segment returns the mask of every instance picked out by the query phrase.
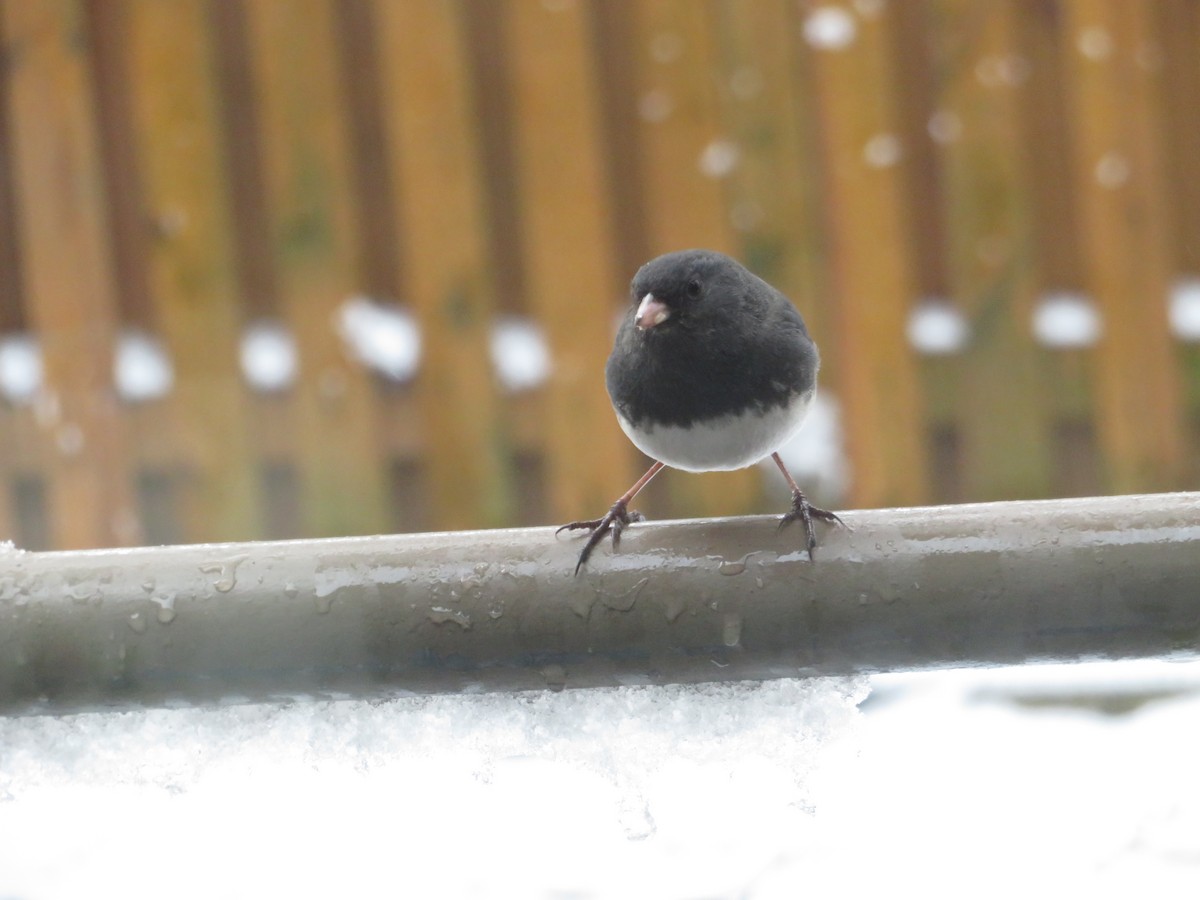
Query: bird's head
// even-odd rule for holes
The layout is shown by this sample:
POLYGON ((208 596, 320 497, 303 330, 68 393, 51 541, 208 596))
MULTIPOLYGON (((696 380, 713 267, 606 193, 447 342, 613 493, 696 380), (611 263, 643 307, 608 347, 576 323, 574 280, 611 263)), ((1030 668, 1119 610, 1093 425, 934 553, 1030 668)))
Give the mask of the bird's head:
POLYGON ((740 293, 734 289, 743 274, 750 274, 733 259, 714 251, 693 249, 664 254, 646 263, 636 274, 631 285, 631 302, 634 306, 633 321, 639 331, 645 333, 657 330, 667 331, 695 324, 696 320, 708 317, 719 312, 715 307, 740 293))

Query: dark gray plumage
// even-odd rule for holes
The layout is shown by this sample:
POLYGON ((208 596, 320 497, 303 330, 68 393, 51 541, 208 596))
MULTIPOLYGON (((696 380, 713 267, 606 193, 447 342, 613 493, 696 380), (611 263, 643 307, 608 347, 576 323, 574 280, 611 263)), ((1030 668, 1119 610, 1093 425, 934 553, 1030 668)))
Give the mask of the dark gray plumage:
POLYGON ((731 258, 717 252, 697 249, 668 253, 645 264, 632 279, 630 308, 623 320, 606 367, 606 385, 621 427, 640 449, 657 462, 601 519, 573 522, 560 528, 590 530, 576 567, 576 573, 602 538, 611 531, 615 548, 625 525, 641 518, 627 509, 630 501, 664 465, 696 472, 745 468, 771 455, 792 488, 793 504, 780 525, 799 519, 805 522, 809 551, 816 546, 813 518, 840 524, 838 516, 809 504, 776 452, 800 427, 816 390, 819 355, 799 312, 784 295, 731 258))

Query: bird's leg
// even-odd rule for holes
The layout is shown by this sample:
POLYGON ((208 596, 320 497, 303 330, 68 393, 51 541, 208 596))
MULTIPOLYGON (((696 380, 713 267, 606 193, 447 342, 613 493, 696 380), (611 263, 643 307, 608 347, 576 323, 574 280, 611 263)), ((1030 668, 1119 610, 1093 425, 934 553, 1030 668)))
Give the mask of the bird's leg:
POLYGON ((772 453, 772 458, 784 476, 792 492, 792 506, 790 511, 781 518, 779 525, 782 528, 798 519, 803 521, 806 533, 807 549, 811 559, 816 543, 816 539, 813 521, 815 519, 845 527, 845 523, 835 513, 812 505, 807 499, 788 471, 778 453, 772 453))
POLYGON ((665 465, 657 460, 644 475, 624 494, 616 501, 605 515, 599 519, 575 521, 562 526, 557 530, 556 534, 564 530, 589 530, 590 534, 581 551, 575 570, 576 575, 588 559, 592 551, 603 539, 611 531, 614 551, 618 548, 622 531, 630 523, 644 520, 642 514, 628 510, 628 505, 634 498, 665 465))

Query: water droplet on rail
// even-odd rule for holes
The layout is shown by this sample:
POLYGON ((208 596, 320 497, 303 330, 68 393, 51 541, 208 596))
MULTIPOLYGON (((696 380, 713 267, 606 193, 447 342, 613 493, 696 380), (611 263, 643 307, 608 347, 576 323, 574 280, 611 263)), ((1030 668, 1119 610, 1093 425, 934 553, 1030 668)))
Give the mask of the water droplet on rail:
POLYGON ((740 644, 742 625, 742 620, 739 614, 727 614, 724 619, 722 634, 723 643, 728 647, 735 647, 740 644))
POLYGON ((633 608, 641 592, 649 581, 651 577, 645 576, 629 589, 622 593, 616 595, 602 594, 601 599, 604 606, 615 611, 627 612, 633 608))
POLYGON ((335 594, 331 593, 324 595, 314 595, 314 602, 316 610, 319 614, 326 614, 330 612, 334 600, 335 594))
POLYGON ((237 582, 237 566, 247 558, 243 555, 223 562, 207 564, 200 567, 200 571, 206 574, 215 575, 212 585, 215 590, 222 593, 227 593, 235 587, 237 582))
POLYGON ((168 624, 173 621, 177 614, 174 608, 174 603, 177 595, 175 591, 170 591, 151 597, 152 601, 157 604, 159 608, 156 614, 157 620, 163 624, 168 624))
POLYGON ((684 611, 686 607, 686 602, 683 596, 677 593, 672 593, 666 597, 664 604, 664 613, 666 618, 669 623, 674 623, 684 611))
POLYGON ((68 598, 78 604, 82 604, 86 603, 94 597, 98 596, 98 592, 93 585, 85 583, 80 583, 68 586, 65 592, 68 598))
POLYGON ((580 594, 569 600, 569 606, 576 615, 585 620, 589 618, 591 611, 596 599, 596 595, 589 596, 584 594, 580 594))
POLYGON ((564 667, 558 664, 550 664, 543 668, 541 672, 546 682, 547 687, 555 691, 560 691, 565 688, 567 681, 567 673, 564 667))
POLYGON ((749 558, 759 551, 750 551, 737 560, 721 560, 718 565, 718 573, 727 576, 739 575, 745 572, 749 558))
POLYGON ((141 634, 145 632, 147 628, 147 623, 145 618, 140 612, 131 614, 129 618, 129 624, 131 629, 136 633, 141 634))
POLYGON ((0 578, 0 601, 15 601, 16 605, 23 605, 21 598, 26 594, 23 586, 19 586, 16 578, 12 577, 0 578))
POLYGON ((469 615, 463 612, 440 606, 431 607, 428 617, 431 622, 438 625, 449 623, 455 624, 464 630, 469 630, 471 626, 471 620, 469 615))

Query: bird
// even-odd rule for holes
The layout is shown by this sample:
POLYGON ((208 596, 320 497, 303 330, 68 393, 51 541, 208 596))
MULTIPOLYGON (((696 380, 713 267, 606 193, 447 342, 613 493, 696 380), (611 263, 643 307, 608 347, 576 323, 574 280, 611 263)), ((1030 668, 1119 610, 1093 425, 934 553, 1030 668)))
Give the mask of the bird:
POLYGON ((802 520, 810 559, 816 546, 815 521, 845 526, 837 514, 810 504, 777 452, 800 428, 816 393, 819 353, 798 310, 786 296, 731 257, 713 250, 687 249, 660 255, 640 267, 631 282, 629 308, 624 312, 605 371, 606 387, 620 426, 632 443, 654 463, 599 519, 572 521, 556 531, 589 531, 575 567, 576 576, 608 533, 616 551, 624 528, 645 518, 628 507, 636 495, 665 467, 691 472, 727 471, 748 467, 770 456, 784 476, 792 495, 791 509, 780 519, 779 528, 802 520))

